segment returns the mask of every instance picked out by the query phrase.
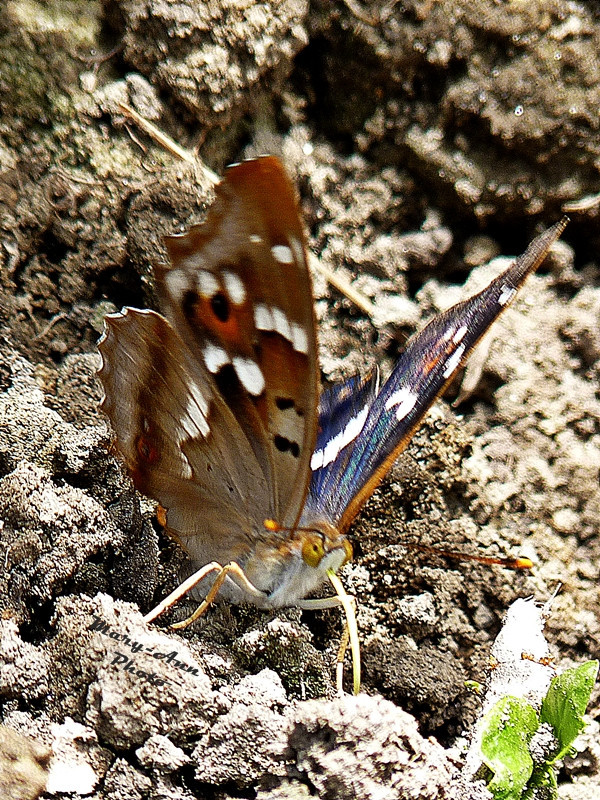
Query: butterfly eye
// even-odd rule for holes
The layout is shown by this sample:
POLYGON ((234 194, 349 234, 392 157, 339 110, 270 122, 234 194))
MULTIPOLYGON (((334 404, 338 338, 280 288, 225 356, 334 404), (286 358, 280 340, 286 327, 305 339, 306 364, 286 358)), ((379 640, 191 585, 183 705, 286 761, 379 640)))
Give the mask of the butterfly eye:
POLYGON ((305 563, 309 566, 315 568, 319 565, 324 555, 324 545, 321 537, 317 535, 308 535, 305 539, 302 549, 302 557, 305 563))

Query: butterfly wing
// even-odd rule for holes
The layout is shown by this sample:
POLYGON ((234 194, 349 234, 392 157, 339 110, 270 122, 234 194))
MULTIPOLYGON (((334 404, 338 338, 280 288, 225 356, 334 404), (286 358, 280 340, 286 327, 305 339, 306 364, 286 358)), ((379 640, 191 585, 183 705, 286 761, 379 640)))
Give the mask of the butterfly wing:
POLYGON ((298 519, 307 492, 317 424, 317 374, 315 330, 310 280, 305 258, 303 234, 292 188, 277 158, 263 158, 230 167, 218 189, 206 223, 166 242, 172 264, 155 269, 158 292, 168 319, 154 312, 129 309, 107 318, 105 334, 99 344, 103 364, 99 374, 105 394, 102 406, 114 428, 118 446, 140 491, 157 499, 167 509, 167 527, 198 564, 236 559, 243 563, 261 537, 277 537, 276 533, 265 534, 264 518, 274 518, 282 525, 292 526, 298 519))
POLYGON ((307 506, 313 516, 324 513, 332 524, 345 531, 363 504, 373 492, 398 455, 406 446, 432 404, 443 391, 481 337, 512 300, 527 275, 536 269, 567 224, 564 219, 537 237, 522 256, 480 293, 437 316, 421 331, 411 339, 380 392, 375 397, 368 385, 363 385, 357 396, 358 402, 349 407, 347 401, 330 403, 328 429, 338 431, 332 438, 319 440, 313 461, 313 472, 307 506), (347 432, 345 436, 339 436, 340 429, 347 432))
POLYGON ((351 461, 353 449, 351 445, 362 431, 372 404, 379 390, 379 373, 375 372, 364 379, 358 376, 354 376, 339 384, 334 384, 322 393, 319 405, 319 420, 317 442, 311 460, 312 475, 309 493, 300 524, 310 526, 310 521, 324 515, 327 520, 335 520, 339 501, 337 493, 340 478, 347 470, 351 461))
POLYGON ((240 163, 228 168, 204 224, 193 228, 183 235, 166 238, 171 265, 155 269, 157 289, 167 318, 212 378, 247 439, 271 488, 273 500, 270 514, 281 524, 292 528, 297 521, 308 489, 309 464, 315 441, 318 398, 318 380, 315 325, 311 285, 306 260, 303 234, 294 192, 278 158, 264 157, 240 163))
POLYGON ((122 313, 107 316, 105 323, 105 332, 99 344, 103 363, 99 375, 105 394, 101 406, 115 429, 117 444, 137 488, 143 493, 157 499, 166 508, 169 531, 193 555, 201 552, 207 561, 221 557, 223 552, 242 558, 250 549, 252 542, 251 520, 257 506, 268 509, 270 501, 269 486, 254 454, 230 410, 216 392, 209 376, 201 369, 178 335, 167 321, 156 312, 125 309, 122 313))

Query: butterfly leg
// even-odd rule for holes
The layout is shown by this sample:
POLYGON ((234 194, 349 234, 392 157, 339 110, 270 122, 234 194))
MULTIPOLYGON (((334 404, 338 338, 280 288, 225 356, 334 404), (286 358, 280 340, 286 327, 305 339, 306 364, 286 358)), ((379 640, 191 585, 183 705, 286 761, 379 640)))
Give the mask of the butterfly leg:
POLYGON ((214 583, 203 602, 189 618, 170 627, 173 628, 185 628, 199 617, 214 600, 228 575, 232 576, 244 591, 258 599, 264 599, 265 595, 250 582, 240 566, 235 562, 231 562, 224 567, 217 562, 211 562, 195 572, 183 582, 160 603, 144 617, 144 622, 151 622, 172 606, 212 572, 219 572, 214 583))
POLYGON ((228 576, 232 575, 245 591, 258 598, 264 599, 265 595, 259 590, 249 581, 241 567, 235 562, 231 562, 223 567, 213 561, 213 569, 219 568, 220 571, 206 597, 194 612, 187 618, 179 622, 173 624, 169 627, 174 630, 184 629, 201 616, 212 603, 215 599, 221 587, 228 576))
POLYGON ((344 603, 345 619, 344 626, 338 649, 336 664, 336 687, 339 698, 344 695, 343 683, 344 663, 346 653, 349 645, 351 649, 353 666, 353 693, 358 695, 360 688, 360 650, 356 633, 357 629, 356 616, 356 598, 352 595, 346 595, 348 601, 351 608, 351 614, 344 603))

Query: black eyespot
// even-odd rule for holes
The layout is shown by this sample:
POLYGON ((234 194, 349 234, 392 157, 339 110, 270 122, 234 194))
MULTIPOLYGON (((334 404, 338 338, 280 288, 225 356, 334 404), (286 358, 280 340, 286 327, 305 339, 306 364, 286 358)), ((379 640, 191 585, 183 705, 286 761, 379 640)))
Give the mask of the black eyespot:
POLYGON ((294 402, 292 398, 277 397, 275 401, 276 405, 279 410, 286 410, 294 406, 294 402))
POLYGON ((215 315, 220 322, 224 323, 228 321, 230 314, 230 305, 228 300, 224 293, 219 291, 211 297, 210 302, 212 310, 215 315))

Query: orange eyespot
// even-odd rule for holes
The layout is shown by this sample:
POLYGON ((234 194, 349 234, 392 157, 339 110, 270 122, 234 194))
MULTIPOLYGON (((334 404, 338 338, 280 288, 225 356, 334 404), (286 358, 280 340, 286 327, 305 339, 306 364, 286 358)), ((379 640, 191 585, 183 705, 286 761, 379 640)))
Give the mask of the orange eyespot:
POLYGON ((319 565, 325 553, 322 538, 317 535, 307 535, 302 547, 302 558, 307 565, 315 568, 319 565))
POLYGON ((164 507, 159 504, 156 512, 158 521, 162 528, 167 528, 167 511, 164 507))

